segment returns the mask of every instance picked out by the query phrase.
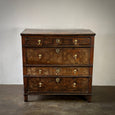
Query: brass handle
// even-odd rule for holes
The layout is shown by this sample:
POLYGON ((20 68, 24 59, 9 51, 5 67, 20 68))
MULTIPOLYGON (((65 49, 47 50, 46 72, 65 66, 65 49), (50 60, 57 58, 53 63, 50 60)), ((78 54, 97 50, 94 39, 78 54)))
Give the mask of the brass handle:
POLYGON ((75 46, 76 45, 77 45, 78 40, 76 38, 74 41, 75 46))
POLYGON ((74 58, 77 59, 77 54, 76 55, 75 53, 74 58))
POLYGON ((60 43, 60 39, 56 39, 56 42, 57 44, 60 43))
POLYGON ((77 83, 75 81, 73 84, 73 87, 76 87, 77 83))
POLYGON ((41 43, 41 40, 38 40, 38 45, 42 44, 41 43))
POLYGON ((38 56, 40 60, 42 58, 42 54, 40 54, 38 56))
POLYGON ((42 87, 42 83, 40 81, 39 83, 39 87, 42 87))
POLYGON ((60 78, 56 78, 56 83, 59 83, 60 82, 60 78))
POLYGON ((56 48, 56 52, 57 54, 61 51, 60 50, 59 48, 56 48))
POLYGON ((74 74, 76 74, 77 70, 78 69, 74 69, 74 74))
POLYGON ((42 70, 40 68, 39 73, 40 75, 42 71, 42 70))
POLYGON ((60 71, 60 69, 58 68, 56 68, 56 76, 60 71))

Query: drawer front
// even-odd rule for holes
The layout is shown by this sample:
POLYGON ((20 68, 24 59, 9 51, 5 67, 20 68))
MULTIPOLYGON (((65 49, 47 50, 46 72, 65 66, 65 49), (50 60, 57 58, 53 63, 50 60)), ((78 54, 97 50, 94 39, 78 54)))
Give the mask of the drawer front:
POLYGON ((62 51, 60 51, 60 53, 56 53, 56 50, 58 52, 57 50, 59 49, 49 48, 27 48, 27 64, 62 64, 62 51))
POLYGON ((61 76, 89 76, 89 68, 87 67, 88 68, 80 67, 27 67, 27 75, 32 76, 58 76, 56 75, 61 76))
POLYGON ((76 64, 80 65, 85 64, 89 64, 90 60, 90 48, 64 48, 63 51, 63 64, 76 64))
POLYGON ((50 64, 55 64, 59 65, 62 64, 60 65, 69 64, 79 64, 77 65, 84 64, 89 64, 90 56, 90 48, 27 48, 26 51, 27 57, 26 61, 27 59, 27 64, 47 64, 45 65, 50 64))
POLYGON ((56 46, 69 45, 77 46, 82 45, 90 45, 91 41, 90 42, 90 38, 82 37, 68 36, 57 36, 59 37, 55 36, 28 36, 30 37, 26 37, 26 42, 25 42, 27 46, 34 46, 32 47, 36 46, 34 47, 50 46, 55 46, 58 47, 56 46))
POLYGON ((36 77, 38 78, 32 77, 34 78, 28 78, 28 85, 29 83, 28 88, 29 86, 28 90, 30 91, 37 92, 69 92, 67 91, 71 92, 75 91, 73 92, 84 93, 88 93, 88 83, 89 79, 87 78, 63 78, 65 77, 61 78, 53 78, 55 77, 51 78, 52 77, 44 78, 40 78, 36 77))

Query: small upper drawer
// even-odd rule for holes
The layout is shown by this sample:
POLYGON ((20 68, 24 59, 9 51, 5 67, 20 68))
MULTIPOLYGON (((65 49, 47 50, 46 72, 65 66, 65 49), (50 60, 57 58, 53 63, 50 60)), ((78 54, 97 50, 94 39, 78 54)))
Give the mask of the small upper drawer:
POLYGON ((78 37, 74 36, 29 36, 27 37, 26 38, 25 45, 35 47, 56 47, 60 46, 59 47, 63 46, 67 47, 65 46, 74 46, 76 47, 82 45, 80 46, 86 45, 90 45, 91 41, 91 39, 87 37, 82 37, 78 36, 80 37, 76 36, 78 37))

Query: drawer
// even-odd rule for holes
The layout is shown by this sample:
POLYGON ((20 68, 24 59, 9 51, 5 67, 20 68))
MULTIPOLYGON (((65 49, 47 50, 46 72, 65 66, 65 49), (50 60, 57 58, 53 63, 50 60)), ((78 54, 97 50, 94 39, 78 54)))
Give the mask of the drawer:
POLYGON ((28 46, 30 46, 35 47, 33 46, 38 47, 43 47, 41 46, 45 47, 43 46, 47 47, 48 46, 53 47, 57 46, 56 47, 60 46, 64 46, 68 45, 73 46, 86 45, 90 45, 91 41, 91 39, 87 37, 83 37, 69 36, 28 36, 30 37, 26 37, 26 42, 24 43, 28 46))
POLYGON ((64 48, 63 51, 63 64, 68 64, 66 65, 71 64, 79 64, 77 65, 89 64, 90 62, 90 48, 64 48))
POLYGON ((89 68, 87 67, 83 68, 85 67, 27 67, 27 75, 32 76, 89 76, 89 68))
POLYGON ((27 48, 26 51, 26 63, 29 64, 44 64, 46 65, 51 64, 49 65, 54 64, 60 65, 71 64, 79 64, 77 65, 85 64, 89 64, 90 60, 89 62, 90 58, 90 48, 27 48))
POLYGON ((88 93, 88 84, 89 78, 65 78, 64 77, 62 78, 56 77, 58 78, 51 77, 45 78, 47 77, 43 78, 37 77, 38 78, 33 77, 32 78, 28 78, 28 89, 29 91, 38 92, 69 92, 67 91, 71 92, 75 91, 73 92, 84 93, 88 93))
POLYGON ((59 53, 57 53, 59 49, 51 48, 27 48, 26 53, 27 51, 26 55, 27 53, 27 64, 46 64, 44 65, 53 64, 62 64, 62 50, 59 51, 59 53))

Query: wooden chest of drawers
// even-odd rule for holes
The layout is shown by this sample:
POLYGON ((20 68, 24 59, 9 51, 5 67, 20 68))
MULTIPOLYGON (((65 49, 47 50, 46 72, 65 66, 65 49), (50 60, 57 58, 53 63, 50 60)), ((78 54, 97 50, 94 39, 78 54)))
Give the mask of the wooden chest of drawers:
POLYGON ((22 38, 23 60, 23 64, 24 86, 24 100, 28 102, 28 95, 32 94, 47 95, 84 95, 87 99, 89 103, 91 100, 92 78, 93 62, 94 37, 96 35, 90 30, 49 30, 29 29, 25 29, 21 34, 22 38))

